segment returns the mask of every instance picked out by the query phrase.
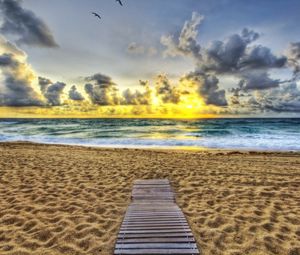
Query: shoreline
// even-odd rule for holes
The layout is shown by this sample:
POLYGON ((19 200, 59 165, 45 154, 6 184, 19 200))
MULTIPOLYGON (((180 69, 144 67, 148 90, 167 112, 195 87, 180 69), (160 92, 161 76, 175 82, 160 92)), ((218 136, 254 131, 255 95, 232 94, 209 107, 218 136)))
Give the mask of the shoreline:
POLYGON ((168 178, 176 195, 176 201, 186 217, 202 254, 228 255, 237 254, 260 255, 294 255, 300 253, 300 206, 299 202, 300 192, 300 153, 283 152, 248 152, 215 150, 197 151, 96 148, 92 147, 12 142, 0 144, 0 254, 7 255, 21 254, 26 255, 106 255, 113 254, 114 245, 123 218, 130 201, 133 182, 137 179, 153 179, 168 178))
POLYGON ((152 146, 154 147, 148 146, 134 146, 130 147, 122 146, 118 147, 97 145, 79 144, 55 143, 36 142, 30 141, 17 140, 15 141, 0 141, 0 145, 11 144, 16 144, 20 145, 24 144, 41 145, 45 145, 45 146, 49 145, 67 147, 71 147, 88 148, 92 149, 111 150, 133 150, 156 151, 166 151, 199 152, 216 152, 214 153, 223 152, 230 152, 251 153, 268 153, 273 154, 271 153, 294 154, 300 154, 300 150, 273 150, 261 149, 261 150, 241 148, 211 148, 207 147, 187 146, 152 146))

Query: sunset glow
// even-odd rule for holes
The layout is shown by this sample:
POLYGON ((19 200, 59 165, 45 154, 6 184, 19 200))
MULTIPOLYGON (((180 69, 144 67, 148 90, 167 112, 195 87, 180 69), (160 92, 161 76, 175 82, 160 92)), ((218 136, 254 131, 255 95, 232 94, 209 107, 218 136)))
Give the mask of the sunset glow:
MULTIPOLYGON (((256 24, 236 17, 239 28, 231 28, 225 17, 221 22, 210 10, 217 3, 196 3, 192 0, 182 1, 175 0, 174 4, 153 0, 153 6, 145 1, 128 2, 125 6, 117 7, 109 1, 100 1, 95 4, 67 1, 50 1, 37 6, 34 0, 0 0, 0 11, 2 15, 0 22, 1 33, 0 38, 0 117, 5 118, 175 118, 198 118, 252 116, 298 116, 300 96, 299 80, 300 68, 300 43, 287 36, 296 32, 277 38, 285 42, 277 45, 274 39, 278 35, 270 29, 263 31, 255 31, 256 24), (68 10, 74 9, 74 13, 70 12, 58 18, 54 14, 63 7, 68 10), (103 19, 90 13, 94 9, 105 10, 103 19), (161 12, 159 16, 146 12, 151 9, 161 12), (166 9, 179 15, 165 15, 166 9), (221 29, 222 25, 227 25, 226 29, 221 29), (140 11, 143 15, 136 16, 140 11)), ((221 17, 227 13, 220 12, 221 17)), ((241 9, 243 5, 236 3, 241 9)))

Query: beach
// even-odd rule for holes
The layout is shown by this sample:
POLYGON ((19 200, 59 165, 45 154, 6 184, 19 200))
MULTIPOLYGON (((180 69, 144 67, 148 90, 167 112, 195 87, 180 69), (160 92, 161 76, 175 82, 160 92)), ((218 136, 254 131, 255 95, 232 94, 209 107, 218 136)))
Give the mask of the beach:
POLYGON ((300 255, 300 152, 260 152, 213 150, 198 150, 113 149, 60 145, 50 145, 21 142, 13 143, 0 143, 0 254, 4 255, 101 254, 113 254, 114 243, 131 196, 133 181, 137 179, 168 178, 176 194, 176 201, 186 216, 202 255, 215 254, 237 254, 266 255, 270 254, 291 255, 300 255))

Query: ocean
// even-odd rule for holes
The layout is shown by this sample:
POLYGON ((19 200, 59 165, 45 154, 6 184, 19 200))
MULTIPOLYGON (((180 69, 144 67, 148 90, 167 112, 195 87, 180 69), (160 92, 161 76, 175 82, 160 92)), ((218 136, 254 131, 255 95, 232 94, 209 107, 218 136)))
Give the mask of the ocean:
POLYGON ((0 119, 0 141, 4 142, 11 141, 27 141, 43 143, 77 145, 104 147, 133 148, 194 148, 199 149, 203 148, 226 149, 264 150, 287 151, 300 151, 300 119, 276 118, 256 119, 238 118, 232 119, 200 119, 192 120, 158 119, 0 119))

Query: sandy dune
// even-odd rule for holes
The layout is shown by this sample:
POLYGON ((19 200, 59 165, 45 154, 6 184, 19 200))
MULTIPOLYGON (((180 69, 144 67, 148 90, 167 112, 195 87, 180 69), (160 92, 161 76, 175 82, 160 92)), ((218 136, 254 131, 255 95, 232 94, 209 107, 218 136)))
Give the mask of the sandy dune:
POLYGON ((300 154, 292 153, 216 152, 212 151, 194 152, 111 149, 103 149, 49 145, 38 145, 27 143, 16 143, 12 144, 0 144, 0 255, 55 254, 112 254, 115 238, 127 206, 130 201, 130 196, 133 180, 140 178, 169 178, 177 194, 177 202, 186 215, 203 254, 253 254, 269 254, 296 255, 300 254, 300 154))

